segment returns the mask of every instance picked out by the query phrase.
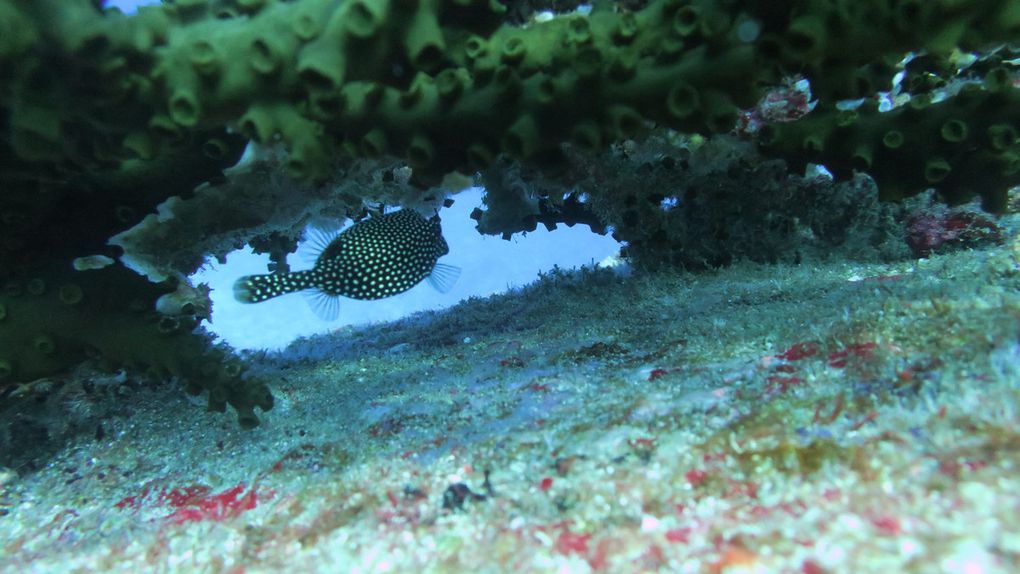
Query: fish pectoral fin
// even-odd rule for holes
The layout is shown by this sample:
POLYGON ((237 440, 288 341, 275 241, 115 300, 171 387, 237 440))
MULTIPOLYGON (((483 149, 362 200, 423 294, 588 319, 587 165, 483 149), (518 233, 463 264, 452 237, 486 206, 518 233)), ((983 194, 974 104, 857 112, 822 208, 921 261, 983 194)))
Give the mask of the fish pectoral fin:
POLYGON ((459 267, 445 264, 437 263, 430 274, 427 279, 430 285, 436 290, 441 293, 448 293, 453 287, 460 275, 461 271, 459 267))
POLYGON ((309 289, 301 292, 305 300, 314 313, 323 321, 330 322, 337 320, 340 310, 340 296, 329 294, 317 289, 309 289))
POLYGON ((315 225, 310 225, 305 229, 304 237, 298 246, 297 253, 302 260, 311 265, 316 264, 324 251, 335 241, 342 231, 342 227, 341 222, 335 222, 332 226, 326 222, 315 225))

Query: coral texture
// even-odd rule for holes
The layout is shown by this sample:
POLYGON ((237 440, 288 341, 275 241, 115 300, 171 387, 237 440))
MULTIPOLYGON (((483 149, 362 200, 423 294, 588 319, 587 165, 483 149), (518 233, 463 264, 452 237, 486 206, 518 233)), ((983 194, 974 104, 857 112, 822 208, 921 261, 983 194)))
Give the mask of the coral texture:
MULTIPOLYGON (((210 406, 235 405, 246 425, 254 424, 253 405, 271 405, 264 387, 173 370, 183 358, 233 372, 236 359, 187 327, 182 336, 164 340, 151 327, 178 319, 176 311, 154 315, 158 296, 177 290, 202 261, 247 241, 272 254, 278 270, 300 227, 319 214, 338 218, 363 215, 367 202, 439 204, 443 195, 434 188, 453 172, 473 174, 512 160, 561 182, 580 154, 598 154, 621 141, 667 132, 713 137, 747 125, 747 110, 795 73, 807 83, 816 101, 777 121, 774 111, 753 116, 760 153, 784 161, 797 173, 808 164, 825 164, 840 183, 862 172, 872 176, 881 198, 899 200, 933 187, 948 203, 963 203, 976 194, 992 212, 1005 209, 1008 188, 1020 182, 1015 59, 1007 46, 1020 40, 1020 4, 1015 0, 814 0, 760 1, 662 0, 598 4, 588 12, 570 2, 502 4, 493 0, 175 0, 127 16, 91 0, 0 0, 0 190, 0 280, 17 290, 45 284, 45 292, 101 277, 126 295, 118 303, 90 308, 84 321, 51 296, 31 300, 7 294, 2 302, 0 376, 7 385, 61 372, 90 349, 118 364, 156 365, 210 392, 210 406), (77 259, 85 267, 116 257, 160 285, 109 270, 69 271, 77 259), (223 175, 249 145, 283 152, 223 175), (128 333, 138 336, 116 354, 105 341, 128 333), (50 343, 76 350, 61 360, 45 355, 50 343), (879 111, 884 91, 898 101, 891 111, 879 111), (140 300, 145 310, 134 315, 123 307, 140 300), (855 109, 842 100, 865 98, 855 109), (71 328, 50 322, 64 316, 71 328)), ((613 224, 651 260, 724 264, 743 248, 707 258, 685 230, 664 230, 668 249, 647 240, 611 196, 595 211, 567 192, 536 203, 534 198, 494 195, 479 220, 483 231, 507 234, 543 223, 613 224)), ((765 167, 732 165, 751 179, 765 167)), ((724 195, 726 207, 741 202, 733 185, 724 195)), ((703 221, 714 222, 724 210, 708 205, 703 221)), ((828 222, 855 211, 842 205, 828 222)))

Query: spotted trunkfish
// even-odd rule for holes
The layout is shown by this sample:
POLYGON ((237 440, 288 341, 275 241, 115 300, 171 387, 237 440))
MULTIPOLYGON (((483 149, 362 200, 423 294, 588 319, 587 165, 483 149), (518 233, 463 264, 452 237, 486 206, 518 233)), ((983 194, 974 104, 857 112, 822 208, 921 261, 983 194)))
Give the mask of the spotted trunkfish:
POLYGON ((313 307, 322 318, 332 321, 339 315, 339 297, 363 300, 381 299, 407 291, 425 279, 440 292, 448 292, 459 275, 459 268, 436 262, 450 251, 443 236, 438 215, 427 219, 414 210, 404 209, 399 211, 373 217, 355 224, 332 237, 319 238, 320 250, 316 256, 314 266, 309 270, 245 276, 238 279, 233 288, 235 299, 243 303, 257 303, 292 292, 305 291, 310 294, 313 307))

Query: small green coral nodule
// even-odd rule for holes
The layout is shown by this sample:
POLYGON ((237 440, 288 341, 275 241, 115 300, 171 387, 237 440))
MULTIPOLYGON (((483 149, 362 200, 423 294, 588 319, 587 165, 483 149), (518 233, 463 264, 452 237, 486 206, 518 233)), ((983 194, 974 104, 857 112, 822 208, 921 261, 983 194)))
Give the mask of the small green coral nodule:
POLYGON ((519 37, 511 37, 504 40, 501 49, 501 59, 504 63, 515 64, 523 60, 527 52, 527 48, 523 40, 519 37))
POLYGON ((851 164, 853 168, 859 171, 866 171, 871 167, 874 161, 874 154, 870 145, 864 144, 860 144, 854 151, 851 156, 851 164))
POLYGON ((31 295, 38 296, 43 295, 46 291, 46 285, 45 281, 41 278, 33 278, 26 283, 26 291, 31 295))
POLYGON ((698 91, 692 86, 684 82, 678 82, 669 90, 669 94, 666 98, 666 107, 673 116, 678 119, 683 119, 698 111, 699 101, 698 91))
POLYGON ((193 91, 182 88, 176 91, 171 98, 169 105, 169 109, 170 117, 178 124, 185 127, 192 127, 197 125, 200 115, 201 105, 197 96, 193 91))
POLYGON ((940 130, 941 137, 946 141, 952 143, 959 143, 965 140, 968 135, 968 129, 967 125, 964 121, 957 119, 950 119, 943 123, 940 130))
POLYGON ((383 155, 388 149, 387 137, 385 132, 381 129, 377 128, 370 131, 363 136, 360 147, 362 152, 366 157, 373 158, 383 155))
POLYGON ((904 136, 902 132, 898 130, 889 130, 883 135, 882 142, 885 147, 891 149, 898 149, 904 144, 904 136))
POLYGON ((280 66, 282 57, 281 50, 271 38, 265 37, 253 39, 249 46, 249 56, 248 60, 251 68, 260 74, 268 76, 276 72, 280 66))
POLYGON ((1003 151, 1016 144, 1020 139, 1017 130, 1013 126, 1006 124, 995 124, 988 127, 987 133, 991 147, 996 150, 1003 151))
POLYGON ((345 30, 348 34, 360 39, 367 39, 376 35, 384 24, 389 2, 384 1, 353 0, 343 5, 345 30))
POLYGON ((538 124, 534 117, 529 114, 521 117, 509 128, 502 141, 503 149, 516 158, 523 159, 530 157, 537 151, 540 141, 540 134, 538 124))
POLYGON ((229 149, 228 145, 221 139, 217 138, 213 138, 202 144, 202 152, 205 157, 212 159, 219 159, 225 157, 229 149))
POLYGON ((924 170, 924 179, 930 183, 937 183, 943 180, 949 175, 952 170, 951 164, 943 158, 931 158, 925 163, 924 170))
POLYGON ((44 334, 39 334, 33 338, 32 345, 35 349, 44 355, 53 355, 56 351, 56 343, 52 337, 44 334))
POLYGON ((486 169, 492 164, 495 158, 494 152, 486 145, 479 143, 475 143, 468 146, 466 150, 466 155, 469 166, 474 170, 479 171, 486 169))
POLYGON ((408 159, 411 166, 417 169, 425 168, 432 164, 436 152, 431 140, 427 135, 419 133, 413 136, 408 148, 408 159))
POLYGON ((701 23, 700 12, 700 8, 693 6, 685 6, 676 11, 674 16, 673 29, 679 36, 684 37, 691 35, 698 30, 701 23))
POLYGON ((165 335, 173 334, 178 332, 180 328, 180 322, 176 317, 170 316, 162 316, 157 323, 157 328, 159 332, 165 335))
POLYGON ((191 45, 190 60, 192 64, 198 73, 204 76, 212 76, 217 74, 221 71, 222 59, 213 43, 206 40, 200 40, 195 42, 191 45))
POLYGON ((223 370, 225 375, 231 378, 236 378, 242 373, 243 369, 243 365, 238 361, 230 361, 224 365, 223 370))
POLYGON ((58 298, 62 304, 71 306, 76 305, 82 301, 84 297, 84 293, 80 286, 68 283, 61 286, 58 291, 58 298))

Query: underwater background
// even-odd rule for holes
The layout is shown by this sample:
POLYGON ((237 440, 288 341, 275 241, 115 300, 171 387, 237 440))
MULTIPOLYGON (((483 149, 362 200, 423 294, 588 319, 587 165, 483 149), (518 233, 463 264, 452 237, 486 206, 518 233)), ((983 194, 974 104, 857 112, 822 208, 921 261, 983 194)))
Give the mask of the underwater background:
POLYGON ((1006 573, 1020 571, 1020 91, 1020 0, 549 1, 533 0, 177 0, 156 4, 91 0, 0 0, 0 572, 361 572, 1006 573))

